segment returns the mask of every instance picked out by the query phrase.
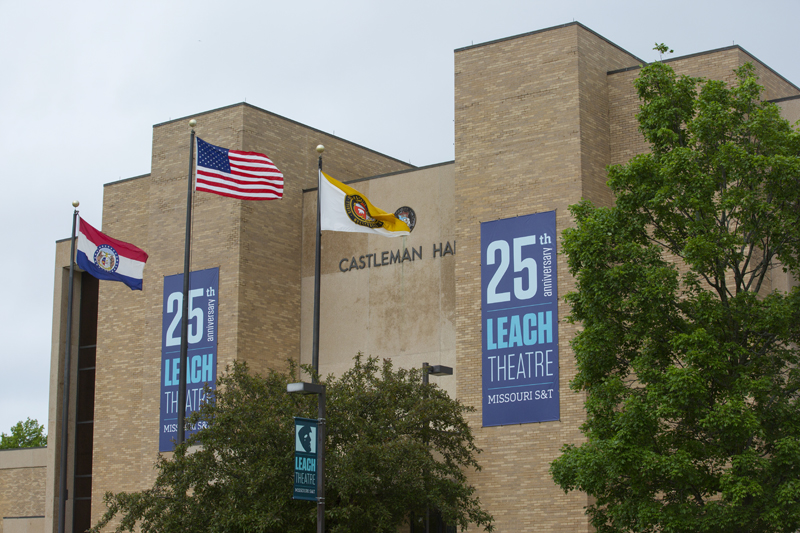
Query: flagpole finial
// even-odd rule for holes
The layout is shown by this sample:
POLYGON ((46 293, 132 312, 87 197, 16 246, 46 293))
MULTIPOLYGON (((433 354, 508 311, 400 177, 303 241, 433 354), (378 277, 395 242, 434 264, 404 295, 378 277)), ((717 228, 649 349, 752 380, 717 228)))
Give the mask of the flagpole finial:
POLYGON ((80 205, 80 202, 76 200, 72 202, 73 207, 76 208, 80 205))
POLYGON ((320 154, 324 153, 325 147, 321 144, 316 147, 316 151, 320 154))
POLYGON ((189 126, 193 129, 194 129, 197 123, 195 119, 191 119, 189 122, 189 126))

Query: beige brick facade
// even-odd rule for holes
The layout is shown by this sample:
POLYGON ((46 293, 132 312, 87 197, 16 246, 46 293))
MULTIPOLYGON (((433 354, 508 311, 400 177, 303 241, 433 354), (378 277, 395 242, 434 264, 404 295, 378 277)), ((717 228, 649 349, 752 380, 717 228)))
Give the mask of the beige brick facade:
POLYGON ((0 533, 14 533, 26 531, 43 531, 45 520, 45 498, 46 494, 47 448, 30 448, 13 450, 0 450, 0 533))
MULTIPOLYGON (((499 427, 481 428, 480 222, 555 209, 558 232, 572 223, 566 207, 585 198, 598 205, 610 205, 613 200, 605 184, 607 165, 624 163, 634 155, 648 150, 635 119, 639 104, 632 84, 641 61, 579 24, 568 25, 456 51, 455 81, 456 145, 455 209, 459 252, 456 261, 456 356, 459 372, 458 397, 478 409, 471 420, 482 454, 483 471, 471 477, 487 507, 496 511, 497 531, 590 531, 583 508, 588 502, 587 496, 576 493, 564 494, 551 480, 547 470, 563 444, 581 442, 579 427, 584 419, 583 396, 569 390, 568 385, 576 371, 569 343, 576 328, 563 320, 569 311, 563 304, 559 308, 561 421, 499 427)), ((732 69, 754 58, 736 46, 720 51, 676 59, 671 63, 678 73, 732 81, 732 69)), ((769 99, 799 95, 800 91, 761 63, 755 63, 769 99)), ((575 288, 562 255, 558 255, 558 290, 561 297, 575 288)))
MULTIPOLYGON (((604 184, 604 170, 609 158, 609 101, 606 72, 637 63, 637 59, 579 25, 571 25, 456 51, 456 224, 460 251, 456 261, 457 366, 459 370, 458 397, 478 409, 471 419, 482 454, 483 471, 471 477, 488 509, 503 509, 495 514, 498 531, 587 531, 583 510, 588 497, 577 493, 566 495, 554 485, 548 474, 549 462, 556 458, 562 444, 581 441, 579 427, 584 417, 583 398, 567 389, 576 369, 568 343, 576 327, 563 322, 569 309, 559 306, 561 421, 487 428, 481 428, 481 328, 480 223, 555 209, 557 232, 572 224, 567 208, 585 196, 602 205, 611 202, 604 184)), ((564 257, 558 256, 558 294, 562 296, 573 288, 564 257)))
MULTIPOLYGON (((462 401, 478 409, 470 418, 481 453, 482 472, 469 474, 499 532, 536 531, 561 532, 590 531, 583 509, 590 501, 584 493, 564 494, 551 480, 547 470, 563 444, 582 441, 583 397, 568 388, 576 370, 569 343, 577 327, 566 323, 567 306, 559 304, 560 421, 482 428, 480 223, 555 209, 558 232, 572 224, 567 207, 586 197, 601 206, 614 202, 605 184, 607 165, 622 163, 647 150, 635 119, 639 104, 632 85, 642 61, 580 24, 573 23, 455 51, 455 161, 421 169, 244 103, 196 115, 198 136, 218 146, 267 153, 287 177, 283 201, 244 202, 205 193, 196 193, 193 208, 192 270, 219 267, 218 373, 234 360, 246 360, 256 372, 283 365, 288 358, 310 363, 317 163, 316 145, 325 144, 324 171, 368 195, 372 202, 387 211, 410 205, 417 213, 417 226, 409 237, 390 239, 363 234, 325 233, 322 239, 322 314, 320 368, 323 374, 343 372, 356 352, 392 358, 399 367, 418 367, 424 362, 455 366, 455 376, 432 379, 462 401), (405 250, 420 250, 412 261, 387 262, 380 259, 405 250), (453 252, 442 254, 446 243, 453 252)), ((151 173, 105 185, 102 232, 141 247, 149 254, 141 293, 118 283, 100 282, 97 309, 97 350, 92 456, 91 522, 103 513, 104 492, 140 490, 152 484, 158 444, 163 278, 182 272, 189 147, 188 117, 154 126, 151 173)), ((68 241, 57 246, 48 473, 40 492, 47 531, 53 530, 58 498, 56 485, 65 319, 68 241)), ((737 46, 670 60, 678 73, 730 80, 732 68, 754 60, 770 99, 778 99, 787 118, 800 119, 800 90, 737 46)), ((558 248, 558 294, 562 297, 575 287, 558 248)), ((788 285, 776 272, 775 287, 788 285)))

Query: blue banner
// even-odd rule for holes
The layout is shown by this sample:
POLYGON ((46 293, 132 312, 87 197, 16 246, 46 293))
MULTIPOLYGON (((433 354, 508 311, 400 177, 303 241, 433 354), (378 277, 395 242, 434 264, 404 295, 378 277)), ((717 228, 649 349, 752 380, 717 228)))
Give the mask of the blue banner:
POLYGON ((318 420, 295 417, 295 467, 293 499, 317 501, 317 471, 318 459, 317 440, 318 420))
MULTIPOLYGON (((219 302, 218 298, 219 268, 214 268, 190 273, 187 373, 186 417, 198 410, 205 397, 204 386, 208 385, 211 389, 215 389, 217 373, 217 339, 219 302)), ((180 368, 181 325, 183 304, 183 274, 165 277, 162 316, 162 341, 159 452, 173 451, 177 435, 178 403, 180 368)), ((186 438, 200 428, 194 427, 186 430, 186 438)))
POLYGON ((481 223, 482 357, 482 402, 483 426, 494 426, 560 420, 559 391, 558 327, 555 211, 481 223))

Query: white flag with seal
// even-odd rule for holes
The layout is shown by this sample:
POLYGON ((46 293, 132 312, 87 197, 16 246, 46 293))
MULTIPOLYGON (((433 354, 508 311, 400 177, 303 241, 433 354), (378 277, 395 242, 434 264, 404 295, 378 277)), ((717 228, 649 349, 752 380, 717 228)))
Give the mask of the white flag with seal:
POLYGON ((320 171, 319 188, 319 196, 321 215, 320 230, 351 232, 372 233, 392 237, 409 235, 411 230, 407 224, 392 213, 388 213, 372 205, 366 197, 356 190, 340 182, 320 171))

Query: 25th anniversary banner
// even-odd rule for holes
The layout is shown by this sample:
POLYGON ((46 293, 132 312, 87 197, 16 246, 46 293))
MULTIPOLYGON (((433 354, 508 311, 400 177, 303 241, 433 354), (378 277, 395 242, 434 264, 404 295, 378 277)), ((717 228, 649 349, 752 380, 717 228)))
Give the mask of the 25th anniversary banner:
MULTIPOLYGON (((187 401, 185 414, 186 418, 200 407, 205 398, 204 388, 206 384, 213 390, 216 383, 217 361, 218 300, 219 268, 214 268, 190 273, 188 341, 187 360, 187 401)), ((180 357, 183 274, 164 277, 164 292, 162 314, 162 343, 159 451, 172 451, 177 434, 178 396, 180 373, 180 357)), ((185 433, 187 437, 200 428, 193 428, 185 433)))
POLYGON ((482 348, 483 426, 492 426, 560 420, 559 389, 558 330, 555 211, 481 223, 482 348))

